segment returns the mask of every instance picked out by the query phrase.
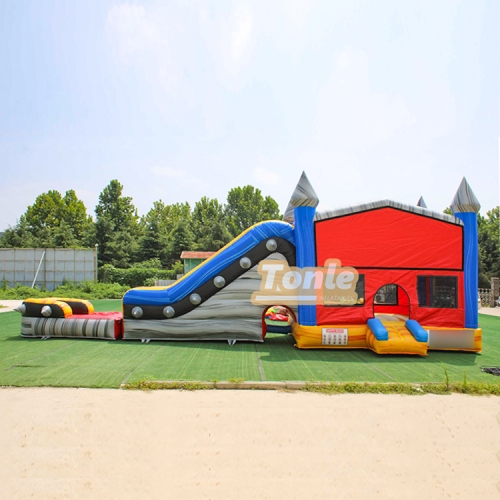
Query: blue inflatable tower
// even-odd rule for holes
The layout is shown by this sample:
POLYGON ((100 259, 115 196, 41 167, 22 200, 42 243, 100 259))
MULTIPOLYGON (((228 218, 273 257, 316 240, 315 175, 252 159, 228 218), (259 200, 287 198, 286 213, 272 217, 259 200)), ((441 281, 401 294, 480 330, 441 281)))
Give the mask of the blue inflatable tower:
POLYGON ((464 176, 451 204, 451 207, 456 217, 462 220, 464 225, 464 253, 463 257, 464 279, 465 311, 465 328, 478 328, 478 238, 477 215, 480 208, 480 204, 464 176))
MULTIPOLYGON (((316 266, 314 227, 313 221, 319 201, 317 196, 304 171, 292 195, 288 209, 285 214, 285 220, 291 221, 291 211, 293 208, 293 217, 296 248, 296 255, 297 267, 301 268, 312 267, 316 266)), ((298 305, 298 320, 299 324, 307 326, 316 326, 316 305, 298 305)))

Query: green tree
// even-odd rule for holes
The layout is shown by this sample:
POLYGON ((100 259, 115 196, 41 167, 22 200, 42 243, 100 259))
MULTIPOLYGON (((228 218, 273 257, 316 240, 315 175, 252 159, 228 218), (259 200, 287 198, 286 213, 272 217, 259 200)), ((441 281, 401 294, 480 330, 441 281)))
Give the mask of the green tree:
POLYGON ((85 233, 92 224, 92 219, 87 216, 85 204, 76 196, 75 190, 68 190, 64 197, 56 190, 51 190, 38 196, 33 205, 29 206, 15 227, 8 230, 4 236, 2 243, 5 245, 21 247, 78 247, 83 246, 83 237, 85 233))
POLYGON ((213 221, 208 226, 206 235, 199 240, 198 247, 200 250, 211 251, 217 251, 223 247, 234 238, 223 221, 213 221))
POLYGON ((32 232, 37 237, 42 234, 44 230, 48 230, 46 234, 50 234, 50 232, 59 226, 64 218, 64 204, 62 196, 60 192, 55 190, 50 190, 46 193, 43 193, 37 197, 34 204, 28 207, 25 216, 27 225, 32 232))
POLYGON ((164 206, 162 223, 166 232, 171 233, 174 228, 175 228, 179 221, 183 220, 189 225, 191 222, 191 209, 190 204, 186 202, 187 203, 177 203, 169 205, 164 206))
POLYGON ((126 267, 134 261, 139 248, 139 241, 141 234, 141 229, 136 209, 132 202, 132 198, 123 196, 123 187, 118 180, 112 180, 99 195, 99 202, 95 209, 96 216, 95 229, 95 239, 99 247, 99 258, 101 265, 109 263, 118 267, 126 267))
POLYGON ((91 217, 87 215, 87 211, 83 201, 79 200, 74 190, 70 190, 65 193, 63 200, 63 215, 62 219, 66 225, 70 228, 74 238, 77 242, 81 242, 89 230, 89 226, 94 225, 91 217))
POLYGON ((58 227, 54 228, 50 235, 51 242, 53 247, 68 248, 73 248, 78 247, 78 242, 71 227, 63 219, 58 227))
POLYGON ((127 231, 115 231, 107 242, 106 245, 106 256, 110 256, 110 263, 116 267, 121 268, 128 268, 135 262, 135 258, 138 252, 139 248, 138 240, 134 235, 127 231))
POLYGON ((84 229, 82 236, 81 242, 81 246, 85 248, 90 248, 94 247, 97 242, 96 235, 96 227, 94 222, 90 216, 87 218, 87 223, 84 229))
POLYGON ((227 227, 234 238, 252 225, 261 221, 282 219, 277 202, 268 195, 264 198, 260 190, 250 185, 247 186, 234 188, 229 191, 227 198, 227 203, 225 209, 227 227))
POLYGON ((192 249, 194 245, 194 236, 190 228, 189 221, 182 219, 177 222, 177 223, 171 233, 168 259, 169 265, 180 259, 180 256, 183 251, 188 251, 192 249))
POLYGON ((231 240, 232 236, 225 223, 225 214, 224 207, 215 199, 210 199, 204 196, 200 201, 196 202, 192 215, 193 229, 197 249, 208 251, 217 251, 231 240))
POLYGON ((140 240, 139 247, 139 256, 141 261, 147 261, 151 259, 157 259, 162 260, 162 256, 168 247, 169 242, 168 235, 162 232, 160 223, 155 218, 150 218, 143 223, 143 234, 140 240))
POLYGON ((146 260, 154 258, 159 258, 165 267, 170 264, 171 233, 179 221, 183 220, 190 224, 191 222, 191 209, 189 203, 178 203, 170 205, 165 205, 162 200, 154 202, 152 209, 141 219, 141 225, 143 229, 143 235, 140 241, 140 256, 141 260, 146 260))
POLYGON ((37 247, 37 243, 33 235, 27 226, 24 214, 14 227, 10 227, 5 231, 0 239, 0 247, 9 248, 30 248, 37 247))

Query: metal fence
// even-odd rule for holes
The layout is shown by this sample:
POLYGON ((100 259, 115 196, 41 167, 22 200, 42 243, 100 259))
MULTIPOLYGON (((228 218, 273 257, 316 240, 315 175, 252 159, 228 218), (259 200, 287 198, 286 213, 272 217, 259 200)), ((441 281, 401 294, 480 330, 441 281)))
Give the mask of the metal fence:
POLYGON ((500 296, 500 279, 497 277, 492 277, 490 282, 491 286, 490 288, 479 288, 478 291, 481 302, 481 307, 496 307, 500 296))
POLYGON ((491 306, 493 301, 492 298, 492 293, 491 289, 481 289, 481 288, 478 290, 481 301, 481 306, 485 307, 489 307, 491 306))
POLYGON ((0 281, 6 280, 9 287, 19 284, 27 286, 37 285, 42 286, 51 292, 64 281, 79 282, 97 280, 97 260, 96 249, 33 248, 2 248, 0 252, 0 281))

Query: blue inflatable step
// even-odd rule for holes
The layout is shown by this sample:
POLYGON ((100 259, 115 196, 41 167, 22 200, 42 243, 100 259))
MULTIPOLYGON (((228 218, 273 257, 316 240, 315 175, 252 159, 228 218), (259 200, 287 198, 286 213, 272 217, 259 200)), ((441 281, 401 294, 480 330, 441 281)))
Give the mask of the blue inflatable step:
POLYGON ((378 318, 372 318, 367 321, 368 328, 369 327, 375 337, 379 341, 387 341, 389 337, 388 332, 386 328, 378 318))
POLYGON ((422 328, 422 326, 415 320, 408 319, 405 324, 406 327, 418 342, 428 342, 428 332, 422 328))

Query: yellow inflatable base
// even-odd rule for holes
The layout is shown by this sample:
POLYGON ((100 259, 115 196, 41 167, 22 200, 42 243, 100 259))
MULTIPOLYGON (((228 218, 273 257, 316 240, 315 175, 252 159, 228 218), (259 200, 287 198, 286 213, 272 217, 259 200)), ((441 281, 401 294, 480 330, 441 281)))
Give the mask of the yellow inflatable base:
POLYGON ((296 342, 295 346, 301 349, 370 349, 378 354, 406 354, 426 356, 428 350, 448 350, 480 352, 482 348, 482 332, 481 328, 475 329, 446 328, 423 326, 429 333, 429 342, 417 342, 411 333, 406 329, 404 320, 395 317, 390 322, 382 321, 388 331, 389 337, 387 341, 378 341, 366 324, 358 325, 337 325, 305 326, 293 323, 293 334, 296 342))

